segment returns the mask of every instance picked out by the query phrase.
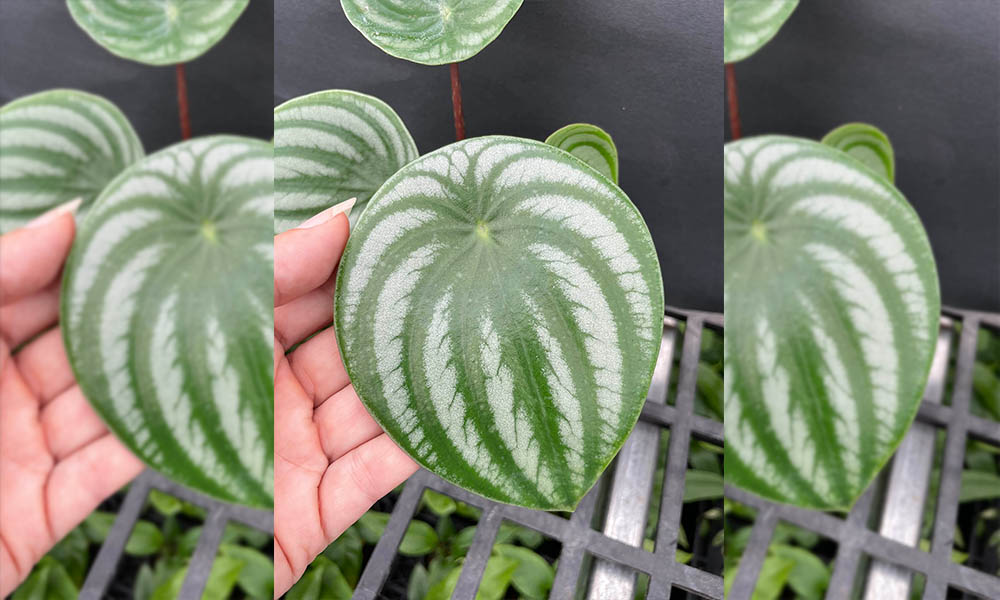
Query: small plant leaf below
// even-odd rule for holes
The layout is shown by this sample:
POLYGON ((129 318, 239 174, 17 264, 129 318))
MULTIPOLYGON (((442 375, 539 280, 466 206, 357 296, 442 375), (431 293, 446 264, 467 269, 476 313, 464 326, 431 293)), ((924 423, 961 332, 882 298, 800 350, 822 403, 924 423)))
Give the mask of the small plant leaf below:
POLYGON ((461 141, 423 156, 400 170, 375 194, 350 237, 340 265, 335 298, 335 329, 354 388, 371 414, 403 449, 435 474, 490 499, 535 508, 564 511, 574 507, 611 460, 635 424, 649 386, 662 328, 663 296, 658 260, 651 237, 638 211, 619 188, 575 157, 535 140, 494 136, 461 141))
POLYGON ((81 224, 64 273, 61 302, 61 323, 69 360, 82 391, 112 431, 145 463, 182 484, 220 499, 265 508, 273 504, 273 335, 272 150, 268 142, 233 136, 211 136, 175 145, 156 153, 127 169, 106 188, 81 224))
POLYGON ((142 144, 131 125, 118 108, 104 98, 77 90, 57 89, 34 94, 17 99, 0 108, 0 187, 4 196, 0 208, 0 233, 19 227, 52 208, 78 198, 83 199, 77 214, 81 218, 91 203, 113 178, 144 155, 142 144))
POLYGON ((546 139, 545 143, 559 148, 572 154, 617 184, 619 170, 617 149, 610 135, 599 127, 589 124, 578 123, 568 125, 556 131, 546 139))
POLYGON ((344 11, 351 23, 372 43, 390 55, 426 65, 437 65, 463 61, 477 54, 498 36, 520 7, 523 0, 409 0, 405 3, 398 0, 341 0, 344 11))
POLYGON ((822 142, 843 151, 892 183, 894 182, 895 166, 894 153, 890 142, 886 134, 874 126, 863 123, 849 123, 836 128, 823 137, 822 142))
POLYGON ((249 0, 128 0, 67 0, 68 9, 76 23, 97 43, 115 55, 149 65, 168 65, 187 62, 200 56, 223 38, 248 5, 249 0))
POLYGON ((357 201, 348 217, 353 227, 373 193, 397 170, 418 156, 417 147, 400 118, 387 104, 371 96, 344 90, 330 90, 309 94, 285 102, 274 109, 275 199, 274 229, 278 233, 293 228, 320 211, 354 197, 357 201))
POLYGON ((724 0, 724 63, 732 63, 748 58, 773 38, 798 5, 798 0, 724 0))
POLYGON ((840 151, 812 140, 768 135, 725 145, 724 209, 726 342, 723 379, 725 383, 725 480, 772 500, 813 508, 848 509, 889 458, 915 416, 927 378, 936 339, 940 302, 936 269, 929 242, 916 212, 892 185, 840 151))

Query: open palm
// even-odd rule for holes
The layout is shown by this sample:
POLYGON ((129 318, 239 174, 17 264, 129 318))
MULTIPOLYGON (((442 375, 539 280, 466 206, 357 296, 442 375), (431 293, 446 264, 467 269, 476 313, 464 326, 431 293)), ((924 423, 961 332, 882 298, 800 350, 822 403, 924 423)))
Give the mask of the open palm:
POLYGON ((275 487, 275 595, 282 595, 301 575, 314 558, 377 501, 416 470, 416 464, 388 438, 364 408, 349 381, 332 327, 334 274, 349 235, 349 225, 340 205, 317 215, 298 228, 275 236, 275 487))
POLYGON ((64 208, 45 216, 30 226, 0 236, 0 449, 0 596, 7 596, 27 575, 35 563, 57 542, 110 495, 142 471, 142 463, 108 432, 75 383, 58 327, 59 275, 75 234, 73 212, 64 208))

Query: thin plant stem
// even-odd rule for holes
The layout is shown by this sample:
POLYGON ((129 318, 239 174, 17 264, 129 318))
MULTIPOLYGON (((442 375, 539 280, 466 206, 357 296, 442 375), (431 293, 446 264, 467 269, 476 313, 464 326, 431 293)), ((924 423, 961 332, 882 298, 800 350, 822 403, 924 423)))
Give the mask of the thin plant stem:
POLYGON ((182 139, 186 140, 191 138, 191 129, 186 79, 184 65, 183 63, 178 63, 176 67, 177 98, 178 104, 180 129, 182 139))
POLYGON ((456 141, 460 141, 465 139, 465 124, 462 103, 461 84, 460 80, 458 63, 450 63, 451 93, 456 141))
POLYGON ((732 140, 739 140, 742 136, 742 130, 739 112, 739 106, 737 88, 734 66, 730 63, 725 64, 726 92, 731 135, 732 140))

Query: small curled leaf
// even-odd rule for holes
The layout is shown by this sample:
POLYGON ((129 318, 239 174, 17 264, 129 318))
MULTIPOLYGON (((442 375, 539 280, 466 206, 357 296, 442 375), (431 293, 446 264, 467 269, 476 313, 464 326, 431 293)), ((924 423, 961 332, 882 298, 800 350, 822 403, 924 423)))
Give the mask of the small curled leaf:
POLYGON ((848 123, 832 130, 822 138, 821 142, 844 152, 887 179, 890 183, 894 183, 895 165, 893 148, 886 134, 874 126, 864 123, 848 123))
POLYGON ((619 165, 617 149, 610 135, 598 126, 581 123, 575 123, 561 128, 552 134, 544 142, 559 148, 572 154, 618 184, 619 165))

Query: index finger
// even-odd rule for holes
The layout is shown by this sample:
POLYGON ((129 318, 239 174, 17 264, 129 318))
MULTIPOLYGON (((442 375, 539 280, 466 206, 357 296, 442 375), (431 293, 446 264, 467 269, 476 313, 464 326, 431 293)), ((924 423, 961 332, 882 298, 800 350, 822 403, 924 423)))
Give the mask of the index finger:
POLYGON ((328 212, 340 208, 339 204, 309 220, 306 225, 319 221, 315 225, 299 227, 280 234, 274 238, 274 306, 281 306, 317 288, 328 280, 339 262, 349 235, 349 223, 346 215, 341 212, 330 216, 328 212))
POLYGON ((78 203, 69 203, 52 210, 25 227, 14 230, 0 236, 0 304, 7 305, 44 289, 57 277, 68 255, 75 233, 75 223, 73 211, 78 203))

